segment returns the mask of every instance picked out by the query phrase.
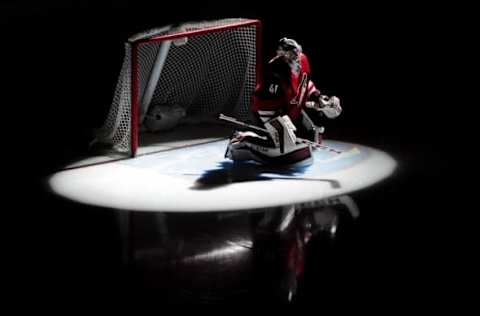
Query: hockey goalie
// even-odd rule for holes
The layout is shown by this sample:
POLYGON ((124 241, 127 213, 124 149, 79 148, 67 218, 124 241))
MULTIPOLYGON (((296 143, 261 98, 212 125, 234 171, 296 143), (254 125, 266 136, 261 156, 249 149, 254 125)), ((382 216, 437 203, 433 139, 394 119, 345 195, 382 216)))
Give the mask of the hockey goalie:
POLYGON ((247 131, 236 131, 230 140, 225 157, 235 161, 253 160, 261 163, 290 165, 312 163, 312 148, 322 142, 323 127, 316 126, 310 115, 317 115, 332 119, 338 117, 342 111, 339 100, 336 96, 329 97, 321 93, 310 79, 310 67, 307 55, 302 52, 302 48, 294 39, 282 38, 279 42, 275 57, 268 62, 264 75, 260 83, 256 88, 254 93, 252 109, 258 120, 259 126, 247 126, 247 131))

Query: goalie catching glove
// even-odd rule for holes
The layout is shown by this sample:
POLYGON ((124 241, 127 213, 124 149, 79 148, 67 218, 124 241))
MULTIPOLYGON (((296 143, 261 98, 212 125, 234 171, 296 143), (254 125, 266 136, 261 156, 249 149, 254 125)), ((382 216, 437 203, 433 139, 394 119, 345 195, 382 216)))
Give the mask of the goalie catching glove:
POLYGON ((318 111, 323 113, 327 118, 332 119, 337 117, 341 114, 342 110, 339 98, 335 96, 329 97, 325 95, 319 95, 318 101, 306 101, 306 108, 312 108, 318 111))

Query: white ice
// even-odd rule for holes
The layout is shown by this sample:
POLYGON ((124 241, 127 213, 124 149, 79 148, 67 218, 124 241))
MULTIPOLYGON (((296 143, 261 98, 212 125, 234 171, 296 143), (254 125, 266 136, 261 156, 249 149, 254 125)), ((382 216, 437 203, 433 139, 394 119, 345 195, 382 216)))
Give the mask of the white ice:
POLYGON ((48 182, 53 192, 68 199, 90 205, 134 211, 196 212, 209 211, 225 211, 255 209, 307 202, 349 193, 372 185, 386 178, 392 174, 396 166, 395 160, 385 152, 360 145, 333 141, 324 141, 326 145, 343 151, 342 155, 322 150, 315 150, 314 164, 305 169, 291 173, 253 166, 240 171, 241 181, 228 178, 229 174, 235 171, 229 161, 223 159, 228 140, 220 140, 209 143, 182 148, 86 167, 61 171, 52 175, 48 182), (198 186, 202 179, 207 179, 206 185, 198 186), (209 177, 219 182, 208 183, 209 177))

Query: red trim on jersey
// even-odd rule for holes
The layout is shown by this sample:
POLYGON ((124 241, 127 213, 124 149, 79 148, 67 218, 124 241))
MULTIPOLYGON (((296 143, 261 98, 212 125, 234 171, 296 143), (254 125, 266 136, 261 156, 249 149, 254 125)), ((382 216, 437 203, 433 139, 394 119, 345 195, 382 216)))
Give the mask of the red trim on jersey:
POLYGON ((308 86, 308 96, 309 96, 314 92, 317 90, 315 85, 310 79, 308 86))

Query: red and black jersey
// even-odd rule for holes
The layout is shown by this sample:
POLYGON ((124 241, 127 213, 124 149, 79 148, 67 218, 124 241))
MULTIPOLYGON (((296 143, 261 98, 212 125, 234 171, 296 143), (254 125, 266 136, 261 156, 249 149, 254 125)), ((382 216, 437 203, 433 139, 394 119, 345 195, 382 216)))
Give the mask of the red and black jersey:
POLYGON ((313 95, 319 94, 314 84, 310 79, 310 66, 306 54, 300 53, 299 57, 299 61, 296 67, 291 67, 286 60, 278 56, 272 59, 268 64, 261 83, 257 87, 255 91, 252 110, 258 114, 263 122, 265 122, 279 115, 288 115, 293 122, 298 119, 304 106, 306 101, 313 95))

